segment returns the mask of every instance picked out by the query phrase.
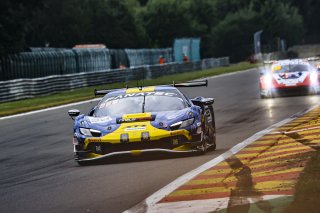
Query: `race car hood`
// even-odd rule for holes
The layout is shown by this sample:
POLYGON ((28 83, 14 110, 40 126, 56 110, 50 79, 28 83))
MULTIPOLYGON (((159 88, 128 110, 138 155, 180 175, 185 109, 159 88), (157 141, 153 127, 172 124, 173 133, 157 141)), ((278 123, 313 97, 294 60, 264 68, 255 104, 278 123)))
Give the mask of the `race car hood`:
POLYGON ((288 72, 286 73, 279 73, 278 76, 279 78, 284 79, 296 79, 302 77, 307 77, 305 76, 306 72, 288 72))
POLYGON ((81 126, 101 131, 104 134, 108 134, 118 129, 122 124, 126 124, 137 125, 140 123, 147 122, 151 123, 155 128, 166 129, 172 124, 182 120, 185 120, 189 118, 194 116, 190 108, 180 110, 172 111, 158 112, 146 113, 130 114, 126 114, 121 117, 115 117, 107 116, 101 117, 83 116, 79 123, 83 124, 81 126))
POLYGON ((309 72, 307 71, 302 71, 300 72, 293 72, 281 73, 277 73, 273 74, 274 79, 275 79, 278 84, 288 84, 290 83, 294 85, 296 84, 305 82, 305 81, 309 75, 309 72))

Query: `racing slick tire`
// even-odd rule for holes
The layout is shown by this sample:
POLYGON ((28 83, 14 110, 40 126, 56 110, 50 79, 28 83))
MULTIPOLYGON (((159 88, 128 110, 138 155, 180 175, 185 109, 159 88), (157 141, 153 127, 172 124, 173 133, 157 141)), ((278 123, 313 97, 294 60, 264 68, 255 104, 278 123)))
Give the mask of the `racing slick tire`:
POLYGON ((88 162, 82 161, 77 161, 77 164, 80 166, 84 166, 88 165, 88 162))
POLYGON ((264 94, 260 92, 260 98, 263 99, 274 98, 275 97, 274 93, 270 91, 269 93, 265 94, 264 94))
POLYGON ((216 133, 215 120, 213 108, 214 107, 210 106, 205 111, 204 120, 205 124, 204 126, 203 141, 200 147, 199 148, 201 154, 205 154, 207 151, 216 149, 216 133))
POLYGON ((209 108, 211 115, 211 121, 208 126, 209 126, 208 140, 210 147, 209 145, 209 150, 216 150, 216 132, 215 117, 214 113, 213 108, 211 105, 209 108))
POLYGON ((312 87, 309 92, 309 95, 315 95, 319 94, 319 88, 315 87, 312 87))

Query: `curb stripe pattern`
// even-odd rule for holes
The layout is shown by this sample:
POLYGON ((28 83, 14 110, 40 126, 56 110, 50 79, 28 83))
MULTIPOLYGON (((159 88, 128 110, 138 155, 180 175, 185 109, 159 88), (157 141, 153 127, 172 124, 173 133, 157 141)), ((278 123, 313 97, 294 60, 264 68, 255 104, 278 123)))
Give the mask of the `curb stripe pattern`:
POLYGON ((259 201, 259 207, 262 201, 267 209, 272 209, 272 203, 267 200, 278 198, 282 196, 290 196, 294 195, 294 187, 297 180, 311 156, 313 155, 315 148, 320 146, 320 106, 316 106, 308 111, 296 115, 289 119, 285 120, 266 130, 260 132, 213 160, 179 178, 154 194, 138 205, 125 212, 211 212, 220 210, 226 208, 235 208, 241 205, 249 205, 259 201))
MULTIPOLYGON (((229 203, 228 208, 246 204, 249 198, 261 198, 266 195, 294 195, 294 186, 305 165, 315 150, 309 144, 320 145, 320 130, 316 124, 320 124, 320 106, 303 116, 292 121, 286 125, 276 129, 268 134, 259 139, 236 154, 215 166, 205 171, 172 192, 157 203, 163 203, 189 201, 210 199, 229 198, 229 203), (283 133, 273 134, 282 131, 283 133)), ((213 211, 216 209, 211 209, 207 211, 213 211)))

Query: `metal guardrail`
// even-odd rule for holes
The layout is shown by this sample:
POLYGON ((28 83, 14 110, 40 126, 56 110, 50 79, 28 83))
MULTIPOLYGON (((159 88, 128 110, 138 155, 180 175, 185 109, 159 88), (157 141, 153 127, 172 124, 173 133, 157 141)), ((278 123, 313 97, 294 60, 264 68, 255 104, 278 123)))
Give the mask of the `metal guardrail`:
POLYGON ((17 100, 34 97, 39 95, 55 93, 59 91, 75 89, 88 86, 92 86, 120 82, 127 82, 131 80, 138 80, 143 78, 150 79, 162 76, 192 71, 230 65, 229 64, 229 58, 227 57, 214 59, 215 58, 200 60, 202 61, 183 63, 171 63, 163 65, 146 66, 135 68, 118 69, 102 71, 60 75, 31 79, 21 79, 5 81, 0 81, 0 102, 4 102, 17 100))
POLYGON ((64 49, 53 51, 41 51, 41 48, 39 51, 29 52, 25 52, 9 56, 0 61, 0 80, 10 80, 24 78, 37 78, 55 75, 73 74, 74 73, 90 72, 106 70, 111 68, 111 57, 109 49, 64 49))
POLYGON ((31 48, 32 52, 23 52, 18 54, 10 55, 6 58, 0 59, 0 81, 10 80, 24 78, 37 78, 55 75, 60 75, 77 73, 88 72, 101 71, 110 69, 119 68, 123 66, 128 67, 134 67, 150 65, 154 65, 159 63, 160 56, 164 57, 165 62, 169 63, 173 62, 173 53, 172 48, 156 49, 126 49, 110 50, 105 48, 103 49, 89 49, 85 48, 81 49, 46 48, 31 48))
POLYGON ((159 63, 159 57, 162 56, 164 57, 166 63, 170 63, 173 62, 173 52, 172 48, 165 48, 161 49, 124 49, 127 54, 129 60, 130 66, 131 67, 137 67, 147 65, 154 65, 159 63))

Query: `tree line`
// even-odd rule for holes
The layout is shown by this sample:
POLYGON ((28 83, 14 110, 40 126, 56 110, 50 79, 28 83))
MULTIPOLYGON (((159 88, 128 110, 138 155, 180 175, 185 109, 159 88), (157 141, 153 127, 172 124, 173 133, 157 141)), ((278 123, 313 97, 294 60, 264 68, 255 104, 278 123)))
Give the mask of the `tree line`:
POLYGON ((0 56, 17 52, 24 51, 29 47, 41 47, 45 46, 58 47, 71 47, 77 44, 104 43, 108 48, 159 48, 172 46, 174 39, 181 37, 201 37, 201 53, 203 57, 231 56, 232 61, 238 61, 243 60, 253 52, 253 33, 259 30, 263 30, 262 43, 270 47, 274 46, 279 38, 285 39, 289 46, 305 42, 320 42, 320 20, 318 16, 320 9, 320 2, 316 0, 216 0, 66 0, 62 1, 52 0, 0 0, 0 56))

